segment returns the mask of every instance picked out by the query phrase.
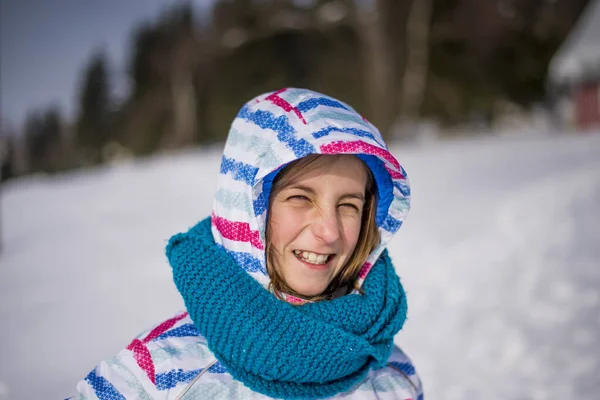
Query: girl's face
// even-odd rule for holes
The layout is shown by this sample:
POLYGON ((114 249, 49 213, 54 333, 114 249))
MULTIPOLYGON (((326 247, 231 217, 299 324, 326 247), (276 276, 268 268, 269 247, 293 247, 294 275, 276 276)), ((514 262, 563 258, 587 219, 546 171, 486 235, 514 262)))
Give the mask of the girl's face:
POLYGON ((273 254, 273 265, 287 285, 299 294, 306 296, 314 296, 322 293, 350 258, 357 244, 361 227, 361 220, 365 198, 365 190, 367 175, 364 164, 354 155, 342 155, 337 157, 326 157, 317 168, 292 176, 291 183, 282 189, 272 200, 269 219, 270 237, 273 254))

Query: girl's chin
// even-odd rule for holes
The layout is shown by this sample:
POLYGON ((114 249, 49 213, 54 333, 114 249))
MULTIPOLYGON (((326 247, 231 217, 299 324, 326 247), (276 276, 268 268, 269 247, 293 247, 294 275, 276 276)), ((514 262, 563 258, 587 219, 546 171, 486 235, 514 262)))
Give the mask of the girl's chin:
POLYGON ((302 296, 307 297, 311 297, 316 296, 320 294, 326 289, 329 284, 329 280, 317 280, 307 279, 306 276, 297 276, 296 279, 292 279, 287 283, 293 291, 302 296))
POLYGON ((333 259, 324 264, 311 264, 298 258, 293 256, 292 260, 288 259, 287 270, 289 274, 285 279, 290 288, 300 295, 307 297, 317 296, 325 290, 329 284, 331 275, 330 272, 333 267, 333 259))
POLYGON ((297 294, 306 298, 308 298, 316 296, 320 294, 324 291, 326 287, 321 288, 321 287, 317 288, 313 287, 308 288, 304 287, 306 286, 298 287, 291 286, 291 287, 297 294))

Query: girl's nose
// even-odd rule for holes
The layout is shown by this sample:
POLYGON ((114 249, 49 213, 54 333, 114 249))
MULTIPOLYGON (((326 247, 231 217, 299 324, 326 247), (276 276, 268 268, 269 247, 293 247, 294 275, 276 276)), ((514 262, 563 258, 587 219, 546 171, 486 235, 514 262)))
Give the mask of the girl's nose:
POLYGON ((326 244, 330 244, 336 242, 340 237, 340 228, 338 219, 336 211, 321 211, 319 215, 312 225, 312 231, 315 236, 326 244))

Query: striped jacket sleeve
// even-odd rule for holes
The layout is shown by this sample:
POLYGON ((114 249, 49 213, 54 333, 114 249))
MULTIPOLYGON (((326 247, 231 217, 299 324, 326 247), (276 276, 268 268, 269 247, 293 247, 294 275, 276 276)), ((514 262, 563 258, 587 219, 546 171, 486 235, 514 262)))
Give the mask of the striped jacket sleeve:
POLYGON ((82 400, 92 399, 105 400, 146 399, 148 400, 156 398, 152 392, 151 388, 144 384, 144 372, 133 360, 129 360, 130 355, 122 351, 114 358, 102 361, 79 382, 76 387, 78 396, 73 399, 82 400))

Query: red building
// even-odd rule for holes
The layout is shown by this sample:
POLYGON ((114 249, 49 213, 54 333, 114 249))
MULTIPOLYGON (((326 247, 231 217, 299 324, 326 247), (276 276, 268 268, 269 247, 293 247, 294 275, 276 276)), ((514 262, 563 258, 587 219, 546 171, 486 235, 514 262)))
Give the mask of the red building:
POLYGON ((600 0, 590 0, 590 1, 572 30, 554 57, 549 67, 549 86, 560 104, 564 106, 558 111, 563 122, 566 127, 584 130, 600 129, 600 0))
POLYGON ((600 83, 597 81, 579 85, 573 89, 574 95, 575 124, 578 129, 586 130, 600 126, 600 83))

